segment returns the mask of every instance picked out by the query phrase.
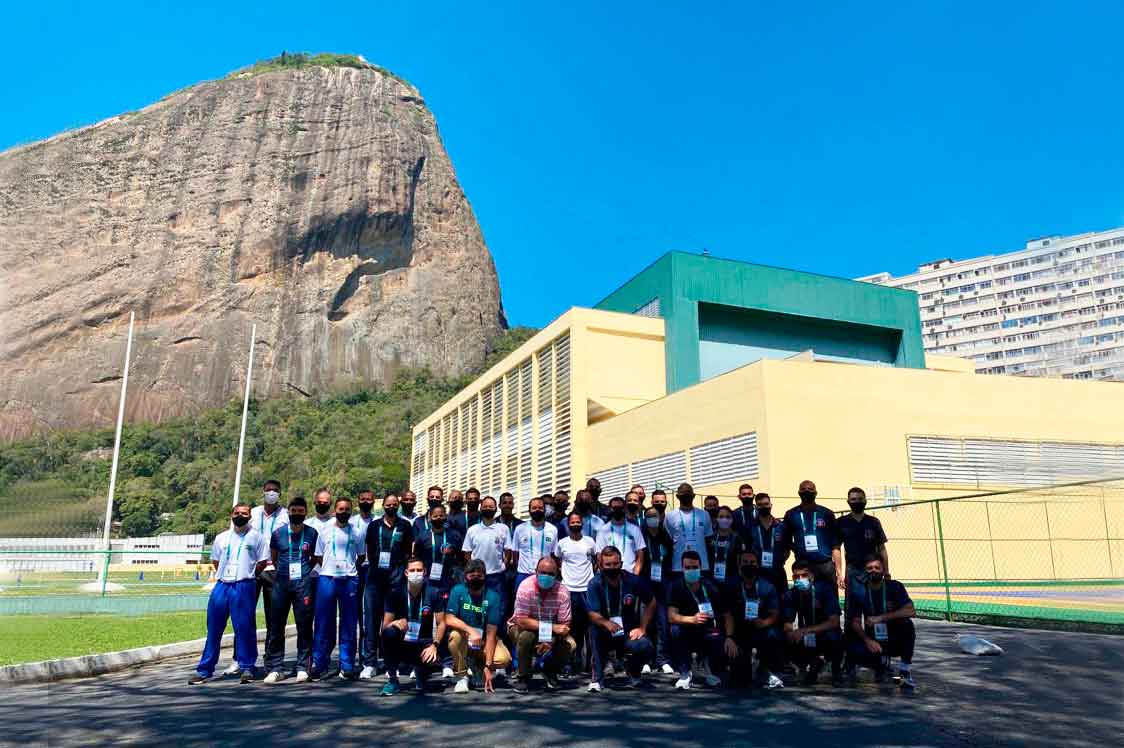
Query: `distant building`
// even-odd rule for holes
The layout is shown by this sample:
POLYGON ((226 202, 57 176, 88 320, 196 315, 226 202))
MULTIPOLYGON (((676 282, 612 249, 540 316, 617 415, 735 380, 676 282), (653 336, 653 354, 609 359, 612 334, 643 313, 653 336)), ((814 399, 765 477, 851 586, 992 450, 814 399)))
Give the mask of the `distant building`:
POLYGON ((1055 236, 1029 241, 1023 250, 959 261, 948 259, 923 264, 916 273, 896 278, 885 272, 858 280, 915 291, 919 299, 925 351, 972 359, 978 373, 1089 379, 1124 380, 1124 227, 1107 231, 1066 237, 1055 236))
MULTIPOLYGON (((34 572, 73 572, 96 573, 104 565, 101 537, 81 538, 0 538, 0 574, 16 574, 34 572)), ((181 535, 168 534, 151 537, 119 539, 111 540, 110 565, 114 567, 152 566, 173 567, 201 564, 204 541, 203 534, 181 535)))

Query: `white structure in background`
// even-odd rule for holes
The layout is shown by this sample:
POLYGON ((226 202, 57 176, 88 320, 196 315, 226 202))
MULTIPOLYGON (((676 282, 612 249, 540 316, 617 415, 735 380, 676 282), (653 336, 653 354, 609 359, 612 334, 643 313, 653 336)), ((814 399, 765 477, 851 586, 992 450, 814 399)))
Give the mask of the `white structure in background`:
POLYGON ((918 292, 925 351, 973 359, 979 373, 1090 379, 1124 380, 1124 227, 1107 231, 1066 237, 1055 236, 1029 241, 1023 250, 959 261, 947 259, 921 265, 916 273, 900 277, 881 273, 857 279, 918 292))
MULTIPOLYGON (((68 572, 99 573, 104 566, 101 540, 97 537, 82 538, 0 538, 0 574, 7 576, 39 572, 68 572)), ((142 569, 146 566, 177 567, 203 564, 204 536, 200 534, 184 535, 168 535, 111 540, 110 565, 115 567, 126 566, 142 569)))

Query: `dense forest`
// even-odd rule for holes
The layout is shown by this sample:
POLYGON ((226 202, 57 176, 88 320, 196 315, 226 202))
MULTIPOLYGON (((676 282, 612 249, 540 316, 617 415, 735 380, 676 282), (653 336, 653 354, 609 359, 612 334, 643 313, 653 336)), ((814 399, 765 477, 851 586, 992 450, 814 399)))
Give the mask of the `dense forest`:
MULTIPOLYGON (((451 380, 425 370, 401 371, 389 386, 362 385, 312 398, 285 397, 250 401, 241 492, 250 502, 257 501, 262 481, 274 477, 284 484, 283 496, 310 493, 323 484, 338 494, 352 495, 365 486, 381 492, 407 485, 412 427, 479 374, 451 380)), ((143 536, 161 532, 214 534, 225 527, 233 490, 241 407, 241 400, 193 416, 155 424, 125 424, 116 491, 115 513, 121 536, 143 536)), ((102 524, 112 455, 113 429, 111 425, 101 430, 57 432, 39 438, 0 445, 0 537, 72 536, 96 533, 102 524)), ((529 328, 512 328, 501 337, 480 371, 489 367, 536 332, 529 328)))

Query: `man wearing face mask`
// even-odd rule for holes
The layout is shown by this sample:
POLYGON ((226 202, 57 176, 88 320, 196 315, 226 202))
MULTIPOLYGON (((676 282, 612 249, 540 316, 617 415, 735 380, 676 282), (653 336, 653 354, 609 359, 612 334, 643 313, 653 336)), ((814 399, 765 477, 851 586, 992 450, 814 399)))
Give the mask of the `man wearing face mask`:
MULTIPOLYGON (((577 491, 574 511, 580 514, 582 518, 582 534, 592 539, 596 538, 601 528, 605 525, 605 521, 595 513, 594 501, 591 493, 586 489, 577 491)), ((559 530, 559 537, 564 537, 569 534, 568 522, 569 512, 560 517, 557 523, 559 530)))
MULTIPOLYGON (((554 519, 560 519, 564 522, 569 513, 570 498, 567 491, 561 490, 555 493, 553 497, 554 519)), ((560 537, 564 534, 560 531, 559 535, 560 537)), ((559 530, 565 529, 564 527, 559 530)))
POLYGON ((784 516, 786 540, 796 559, 807 563, 815 579, 828 582, 833 586, 838 586, 842 568, 841 541, 834 512, 816 503, 817 490, 815 484, 808 479, 800 483, 798 491, 801 501, 799 505, 789 510, 784 516))
POLYGON ((497 634, 502 620, 502 604, 494 590, 487 589, 485 583, 485 563, 480 560, 471 560, 465 568, 465 582, 454 587, 449 597, 445 617, 446 628, 449 632, 449 647, 453 657, 456 682, 453 693, 466 693, 471 689, 467 669, 471 665, 473 677, 471 685, 488 693, 494 693, 493 681, 496 671, 511 666, 511 655, 497 634))
POLYGON ((235 638, 234 649, 235 666, 226 671, 232 674, 241 673, 241 683, 252 683, 257 656, 257 637, 255 617, 255 578, 269 561, 269 540, 250 526, 251 507, 246 504, 239 504, 233 508, 231 516, 232 528, 220 533, 213 542, 210 558, 217 578, 209 596, 207 611, 207 636, 205 648, 189 685, 198 685, 212 678, 219 656, 221 643, 228 621, 233 625, 235 638))
POLYGON ((752 525, 756 518, 755 507, 755 494, 753 488, 750 484, 746 483, 739 486, 738 495, 740 506, 733 511, 733 530, 743 541, 746 548, 752 544, 752 525))
MULTIPOLYGON (((437 506, 444 506, 443 501, 443 489, 437 486, 431 486, 427 492, 427 507, 424 513, 412 520, 412 529, 415 537, 419 537, 424 534, 430 532, 429 518, 431 510, 437 506)), ((448 516, 448 512, 446 512, 446 526, 449 527, 448 516)))
MULTIPOLYGON (((678 509, 668 511, 664 518, 664 526, 674 543, 674 551, 672 561, 672 571, 674 576, 680 576, 682 571, 681 560, 685 552, 692 551, 701 556, 703 572, 709 571, 709 564, 706 555, 706 541, 714 533, 709 516, 706 511, 694 507, 694 491, 689 483, 681 483, 676 492, 678 509)), ((657 495, 653 494, 653 505, 657 495)))
MULTIPOLYGON (((288 521, 286 509, 280 505, 281 484, 275 480, 267 480, 263 485, 263 504, 252 508, 250 525, 268 542, 276 529, 283 527, 288 521)), ((264 594, 264 613, 266 620, 267 632, 271 630, 273 619, 271 615, 273 586, 276 578, 276 570, 274 564, 270 561, 257 577, 256 586, 255 606, 264 594)))
POLYGON ((707 540, 707 554, 711 570, 711 576, 718 584, 720 588, 737 583, 737 571, 736 566, 739 552, 743 546, 740 537, 733 532, 733 515, 729 507, 721 507, 718 512, 715 534, 707 540))
MULTIPOLYGON (((671 561, 674 551, 673 542, 662 526, 662 516, 654 506, 646 509, 644 518, 645 560, 640 576, 648 584, 656 604, 653 621, 648 629, 650 639, 655 640, 655 667, 665 675, 673 675, 675 671, 671 664, 670 630, 667 615, 667 591, 671 582, 671 561)), ((643 667, 643 673, 651 673, 651 666, 646 663, 643 667)))
POLYGON ((901 582, 886 578, 881 558, 870 554, 864 567, 864 581, 855 588, 850 611, 851 642, 848 648, 848 674, 853 683, 855 676, 855 666, 860 665, 874 669, 876 680, 883 681, 891 656, 900 656, 899 676, 901 689, 911 690, 917 687, 910 670, 917 636, 911 619, 917 615, 912 601, 901 582))
POLYGON ((787 575, 785 567, 789 554, 784 524, 772 515, 772 502, 769 493, 760 493, 755 496, 756 519, 749 530, 750 546, 759 561, 762 576, 770 581, 780 596, 788 590, 787 575))
POLYGON ((520 587, 523 581, 534 574, 537 563, 542 558, 555 555, 555 547, 558 540, 558 531, 556 526, 546 521, 545 502, 543 498, 532 498, 529 503, 530 521, 519 525, 514 532, 511 543, 512 559, 516 569, 516 589, 520 587))
POLYGON ((446 522, 447 526, 461 528, 463 525, 463 531, 467 533, 467 524, 464 507, 465 503, 461 490, 453 489, 449 493, 447 516, 446 522))
POLYGON ((667 505, 667 497, 665 492, 661 489, 655 489, 652 494, 651 503, 652 507, 656 509, 662 517, 666 515, 667 505))
POLYGON ((623 568, 634 575, 639 575, 644 567, 646 547, 642 532, 637 526, 626 521, 625 501, 620 497, 614 497, 609 502, 610 521, 597 532, 597 545, 601 548, 612 546, 618 549, 622 559, 623 568))
MULTIPOLYGON (((358 492, 358 504, 359 512, 351 517, 351 522, 357 529, 361 529, 365 534, 374 518, 373 510, 375 497, 374 492, 369 489, 364 489, 358 492)), ((357 612, 359 628, 360 653, 362 649, 362 644, 368 636, 366 629, 366 617, 364 613, 364 605, 365 591, 369 569, 370 560, 365 558, 359 568, 359 584, 357 600, 357 612)))
POLYGON ((471 527, 463 543, 463 556, 466 563, 476 559, 485 565, 485 583, 488 590, 494 593, 501 607, 505 604, 506 590, 506 564, 511 545, 511 533, 507 526, 496 519, 496 500, 489 496, 482 500, 480 507, 481 522, 471 527))
POLYGON ((577 512, 572 512, 567 517, 567 535, 558 541, 554 554, 560 561, 562 583, 570 595, 572 635, 576 645, 574 654, 577 663, 583 663, 582 650, 589 624, 585 601, 585 594, 590 581, 593 577, 595 558, 601 547, 595 539, 584 535, 582 529, 583 516, 577 512))
POLYGON ((626 522, 633 525, 642 530, 644 522, 643 511, 643 506, 638 494, 634 491, 630 491, 625 495, 626 517, 626 522))
POLYGON ((417 498, 415 492, 408 489, 402 492, 400 503, 400 509, 399 513, 402 518, 413 524, 419 515, 416 512, 417 498))
POLYGON ((886 536, 880 522, 877 518, 865 513, 867 500, 864 490, 858 487, 852 487, 848 492, 847 499, 851 512, 838 519, 838 531, 841 537, 846 557, 846 573, 840 576, 840 586, 845 589, 849 598, 852 586, 861 587, 865 584, 864 562, 871 554, 881 558, 883 570, 888 569, 888 555, 886 549, 886 536))
POLYGON ((322 487, 314 493, 314 515, 306 520, 306 524, 318 532, 331 525, 334 520, 332 513, 332 507, 333 505, 331 493, 327 488, 322 487))
POLYGON ((355 678, 358 619, 358 568, 364 557, 365 538, 364 531, 351 523, 352 505, 350 499, 340 498, 335 501, 335 521, 318 533, 315 556, 320 560, 321 568, 315 605, 314 642, 311 678, 318 681, 328 667, 332 651, 336 646, 336 621, 338 613, 339 627, 339 676, 342 680, 355 678))
POLYGON ((691 658, 693 654, 710 663, 704 679, 708 686, 716 687, 722 684, 719 674, 725 666, 725 610, 721 593, 713 581, 702 576, 701 557, 697 550, 684 551, 681 561, 683 573, 671 586, 668 592, 668 614, 671 630, 672 653, 679 676, 674 688, 689 691, 692 681, 691 658))
POLYGON ((454 516, 450 514, 447 523, 451 528, 458 529, 463 535, 467 533, 468 529, 480 522, 480 515, 479 511, 481 502, 481 495, 478 489, 474 488, 469 488, 464 494, 466 511, 462 514, 454 516))
POLYGON ((585 490, 588 491, 592 502, 592 514, 603 520, 608 520, 608 508, 600 500, 603 490, 598 478, 589 478, 586 483, 585 490))
POLYGON ((704 509, 710 518, 712 529, 717 529, 717 518, 720 505, 718 498, 713 495, 709 495, 704 498, 703 503, 704 509))
MULTIPOLYGON (((569 659, 575 645, 570 633, 571 615, 570 596, 567 590, 557 583, 558 568, 554 557, 544 556, 538 560, 533 574, 522 581, 517 589, 513 615, 508 623, 508 639, 516 643, 518 657, 518 675, 513 689, 520 694, 528 693, 536 656, 544 658, 543 672, 547 690, 556 690, 559 686, 557 676, 560 669, 569 659)), ((535 498, 532 502, 542 502, 535 498)))
POLYGON ((382 502, 383 516, 370 525, 366 534, 366 551, 369 561, 368 580, 365 591, 364 607, 365 629, 370 633, 363 641, 361 650, 363 667, 359 678, 366 680, 372 678, 378 662, 379 649, 381 645, 380 624, 383 618, 385 600, 393 593, 401 588, 405 579, 405 564, 413 546, 413 530, 409 522, 397 516, 400 498, 394 493, 387 493, 382 502))
POLYGON ((445 638, 445 595, 427 581, 424 563, 416 557, 410 557, 405 564, 405 586, 399 585, 388 597, 382 623, 382 642, 389 678, 382 691, 382 696, 393 696, 400 691, 398 676, 400 665, 412 666, 416 672, 415 689, 418 694, 426 693, 429 672, 440 667, 437 645, 445 638))
POLYGON ((783 688, 783 682, 777 675, 781 666, 781 646, 777 626, 781 618, 779 597, 773 585, 761 575, 757 556, 751 549, 742 549, 738 557, 739 578, 731 596, 729 613, 732 625, 727 630, 726 653, 732 660, 732 685, 742 687, 750 685, 753 650, 757 651, 759 664, 756 683, 770 688, 783 688))
POLYGON ((645 501, 646 495, 644 487, 640 484, 634 484, 629 491, 631 493, 636 493, 641 504, 643 505, 645 501))
POLYGON ((267 631, 265 666, 268 673, 264 683, 271 684, 284 680, 285 630, 290 608, 297 628, 297 656, 294 670, 297 682, 307 682, 311 668, 314 610, 312 605, 311 574, 319 533, 304 524, 307 511, 307 501, 298 495, 289 502, 288 525, 277 529, 270 539, 271 560, 276 569, 277 577, 272 589, 271 623, 267 631))
POLYGON ((641 686, 640 674, 643 666, 653 656, 653 647, 646 634, 654 615, 656 604, 647 586, 640 577, 623 571, 620 551, 608 545, 600 553, 600 572, 588 585, 584 603, 591 623, 590 638, 592 654, 592 675, 588 691, 599 692, 603 689, 604 673, 603 663, 610 653, 615 653, 619 660, 626 663, 629 688, 641 686))
POLYGON ((783 603, 785 622, 784 626, 789 661, 806 668, 803 685, 814 685, 823 669, 825 656, 831 665, 833 686, 843 686, 841 666, 844 652, 840 632, 840 612, 837 587, 832 581, 814 580, 810 566, 807 561, 797 560, 792 567, 793 587, 786 595, 783 603))
POLYGON ((415 537, 412 555, 422 560, 426 573, 426 578, 430 585, 446 595, 456 581, 461 563, 461 550, 464 539, 456 528, 447 527, 445 510, 440 505, 430 511, 429 524, 429 531, 415 537))

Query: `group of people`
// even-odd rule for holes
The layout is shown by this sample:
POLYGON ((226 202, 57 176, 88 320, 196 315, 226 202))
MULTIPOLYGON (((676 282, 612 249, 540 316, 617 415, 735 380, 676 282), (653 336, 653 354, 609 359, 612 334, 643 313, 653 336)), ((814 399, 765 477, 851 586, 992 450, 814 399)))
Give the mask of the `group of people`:
POLYGON ((263 596, 267 631, 264 660, 265 682, 318 680, 326 676, 338 644, 338 678, 367 680, 386 674, 382 695, 398 694, 401 675, 413 672, 415 689, 423 693, 436 673, 455 680, 454 693, 491 692, 502 677, 519 693, 530 691, 534 672, 541 671, 546 689, 557 689, 559 675, 589 674, 588 691, 602 692, 610 672, 627 688, 643 687, 647 673, 674 676, 677 689, 689 690, 699 677, 709 687, 782 688, 784 671, 793 671, 810 687, 829 665, 833 686, 855 683, 860 666, 885 679, 895 656, 900 687, 915 688, 911 669, 915 640, 914 607, 903 584, 890 578, 886 538, 879 520, 865 512, 866 496, 860 487, 848 491, 849 512, 841 516, 816 503, 817 489, 810 480, 799 485, 800 503, 777 519, 769 495, 742 484, 735 509, 708 495, 699 509, 691 484, 678 486, 673 509, 663 489, 646 496, 642 485, 603 503, 599 481, 590 479, 571 508, 567 491, 529 499, 527 521, 514 516, 515 498, 429 488, 423 512, 413 491, 383 495, 378 515, 373 491, 359 491, 356 503, 319 488, 310 509, 299 495, 281 507, 279 482, 267 481, 260 506, 235 505, 229 529, 217 535, 210 554, 216 581, 207 606, 207 644, 190 684, 212 679, 228 619, 234 627, 234 663, 224 672, 251 683, 257 666, 256 607, 263 596), (285 668, 286 625, 291 611, 296 629, 296 663, 285 668))

